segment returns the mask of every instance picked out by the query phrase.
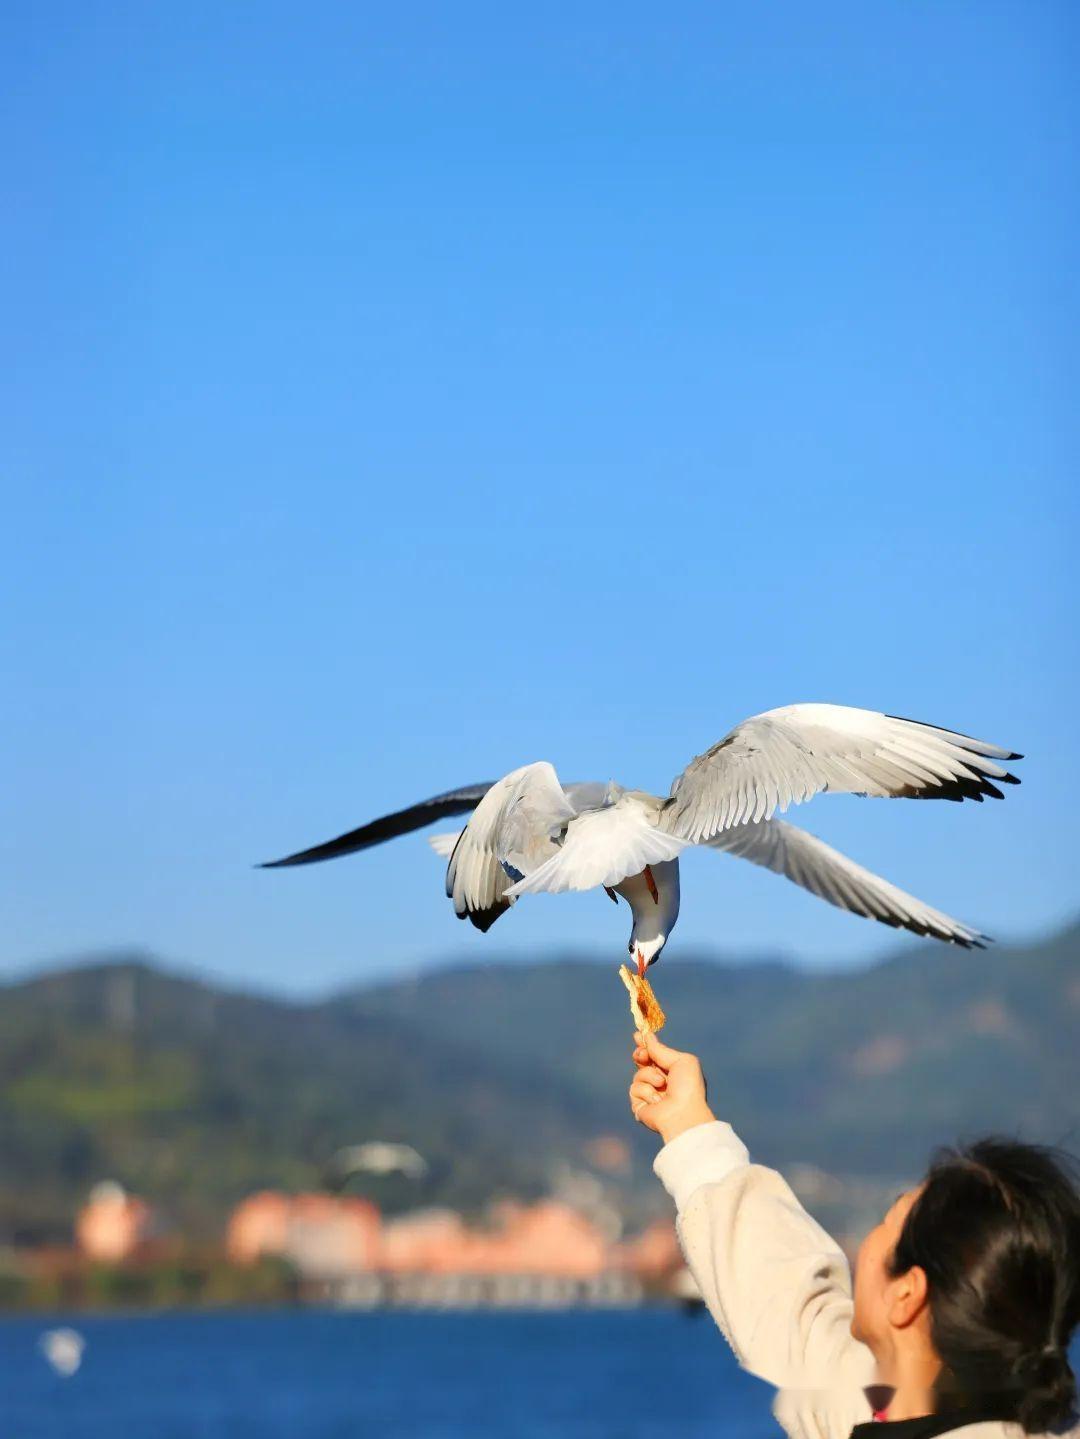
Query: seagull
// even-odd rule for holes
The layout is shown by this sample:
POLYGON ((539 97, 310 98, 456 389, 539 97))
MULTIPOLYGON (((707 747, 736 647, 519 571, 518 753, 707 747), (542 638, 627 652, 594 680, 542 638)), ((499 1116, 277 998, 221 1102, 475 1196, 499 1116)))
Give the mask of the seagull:
POLYGON ((664 797, 610 782, 563 783, 547 760, 526 764, 496 781, 453 789, 376 820, 324 843, 260 866, 270 868, 303 865, 353 853, 451 816, 472 813, 461 832, 431 836, 432 847, 447 859, 446 890, 457 915, 485 933, 522 895, 603 889, 617 905, 620 897, 629 904, 633 920, 628 948, 641 976, 659 959, 680 912, 679 856, 688 846, 703 845, 772 870, 845 911, 966 948, 985 948, 988 937, 897 888, 809 833, 775 816, 822 793, 851 793, 859 796, 981 802, 985 797, 1004 798, 999 785, 1020 783, 1000 762, 1022 759, 1020 754, 951 730, 863 708, 813 703, 776 708, 747 719, 687 765, 664 797))
POLYGON ((84 1336, 73 1328, 63 1327, 45 1331, 39 1339, 39 1347, 47 1360, 56 1373, 65 1378, 72 1377, 78 1370, 81 1364, 86 1344, 84 1336))

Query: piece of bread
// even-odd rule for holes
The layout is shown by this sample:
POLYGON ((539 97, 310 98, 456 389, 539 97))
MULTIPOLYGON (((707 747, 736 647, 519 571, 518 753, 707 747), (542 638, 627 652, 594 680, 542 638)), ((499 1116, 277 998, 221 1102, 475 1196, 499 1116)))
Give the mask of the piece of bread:
POLYGON ((624 964, 620 966, 619 974, 630 996, 630 1006, 635 1029, 645 1032, 659 1032, 666 1021, 666 1017, 647 979, 640 977, 624 964))

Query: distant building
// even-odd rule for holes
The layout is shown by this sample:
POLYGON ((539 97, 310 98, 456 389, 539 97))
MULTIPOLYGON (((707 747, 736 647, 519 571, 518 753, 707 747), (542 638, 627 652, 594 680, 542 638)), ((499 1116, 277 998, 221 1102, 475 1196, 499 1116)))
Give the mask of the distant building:
POLYGON ((232 1213, 226 1232, 226 1251, 230 1259, 239 1264, 253 1263, 264 1255, 278 1256, 285 1253, 287 1238, 287 1228, 291 1198, 278 1192, 264 1191, 249 1196, 232 1213))
POLYGON ((235 1209, 227 1230, 226 1249, 233 1262, 250 1263, 265 1255, 281 1256, 293 1264, 303 1279, 320 1281, 380 1275, 387 1284, 407 1286, 425 1277, 474 1279, 489 1285, 516 1277, 524 1282, 543 1279, 578 1287, 614 1279, 621 1283, 664 1284, 682 1264, 672 1223, 659 1221, 631 1240, 614 1243, 602 1224, 571 1205, 551 1197, 533 1204, 505 1200, 493 1208, 488 1224, 472 1227, 453 1209, 425 1209, 382 1221, 376 1208, 366 1200, 318 1194, 290 1196, 275 1192, 254 1193, 235 1209))
POLYGON ((101 1263, 119 1263, 127 1259, 149 1237, 153 1216, 150 1207, 142 1200, 126 1193, 122 1186, 112 1180, 97 1184, 76 1217, 75 1232, 77 1246, 88 1258, 101 1263))
POLYGON ((372 1203, 360 1198, 307 1194, 298 1196, 293 1202, 287 1221, 285 1254, 303 1277, 329 1277, 371 1269, 378 1263, 381 1224, 379 1212, 372 1203))
POLYGON ((413 1212, 383 1223, 379 1255, 379 1267, 389 1272, 402 1273, 458 1273, 464 1264, 472 1261, 475 1241, 460 1215, 449 1209, 426 1209, 413 1212))
POLYGON ((252 1263, 264 1255, 287 1258, 304 1277, 326 1277, 374 1268, 378 1262, 381 1222, 377 1208, 364 1199, 316 1194, 285 1195, 265 1190, 250 1197, 239 1205, 231 1217, 226 1234, 226 1252, 235 1263, 252 1263))
POLYGON ((608 1247, 604 1236, 592 1222, 565 1204, 549 1200, 529 1206, 509 1201, 496 1207, 491 1227, 470 1229, 456 1212, 445 1210, 422 1211, 387 1222, 383 1227, 379 1266, 389 1273, 550 1275, 587 1279, 605 1270, 608 1247))
POLYGON ((595 1223, 567 1204, 551 1200, 545 1200, 530 1206, 507 1201, 494 1212, 498 1226, 488 1237, 487 1252, 490 1270, 507 1273, 551 1275, 572 1278, 588 1278, 601 1274, 608 1266, 608 1240, 595 1223))

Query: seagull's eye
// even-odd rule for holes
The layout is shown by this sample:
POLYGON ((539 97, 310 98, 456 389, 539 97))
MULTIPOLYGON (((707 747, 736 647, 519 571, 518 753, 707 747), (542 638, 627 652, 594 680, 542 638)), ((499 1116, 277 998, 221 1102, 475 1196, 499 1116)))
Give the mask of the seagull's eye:
POLYGON ((634 941, 632 939, 628 944, 628 954, 633 955, 635 951, 634 941))

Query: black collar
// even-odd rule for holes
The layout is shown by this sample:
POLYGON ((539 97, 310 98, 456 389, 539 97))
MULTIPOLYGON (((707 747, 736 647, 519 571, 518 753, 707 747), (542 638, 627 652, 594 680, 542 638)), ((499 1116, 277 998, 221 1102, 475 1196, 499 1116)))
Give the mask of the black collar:
POLYGON ((973 1408, 896 1421, 869 1421, 855 1425, 851 1432, 851 1439, 929 1439, 969 1425, 1000 1418, 1000 1412, 992 1412, 987 1408, 973 1408))

